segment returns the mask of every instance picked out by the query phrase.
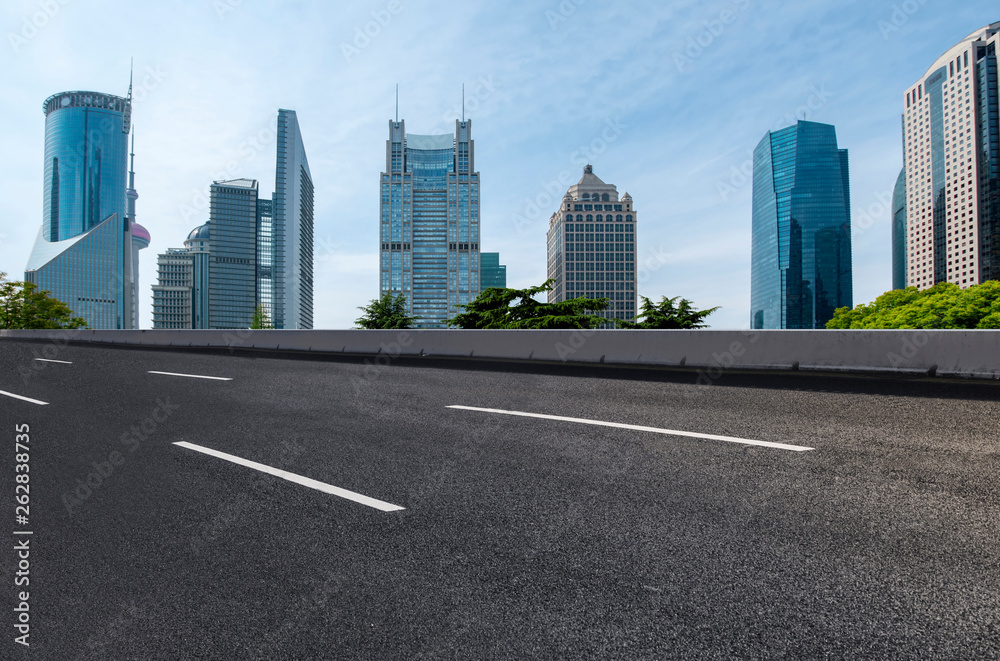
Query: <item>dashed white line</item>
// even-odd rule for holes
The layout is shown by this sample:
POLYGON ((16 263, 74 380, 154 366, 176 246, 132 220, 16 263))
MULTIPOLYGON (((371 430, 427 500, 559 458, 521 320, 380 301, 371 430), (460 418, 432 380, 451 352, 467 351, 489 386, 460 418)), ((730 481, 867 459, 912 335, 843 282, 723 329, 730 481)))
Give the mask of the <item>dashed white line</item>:
POLYGON ((388 512, 404 510, 405 508, 322 482, 252 461, 223 452, 186 442, 174 442, 175 445, 260 471, 280 478, 374 508, 384 512, 388 512))
POLYGON ((65 361, 52 359, 37 358, 33 359, 36 361, 56 363, 65 364, 74 364, 70 361, 65 361))
POLYGON ((173 376, 182 377, 215 380, 226 381, 234 380, 232 378, 212 376, 177 373, 157 371, 148 371, 148 373, 153 374, 173 376))
POLYGON ((39 405, 48 405, 48 403, 43 401, 37 400, 19 395, 12 393, 4 391, 0 391, 0 395, 2 395, 21 400, 39 405))
POLYGON ((455 405, 446 407, 448 408, 493 413, 554 420, 627 429, 709 440, 713 440, 801 452, 815 450, 810 447, 725 436, 659 428, 644 426, 552 415, 455 405))

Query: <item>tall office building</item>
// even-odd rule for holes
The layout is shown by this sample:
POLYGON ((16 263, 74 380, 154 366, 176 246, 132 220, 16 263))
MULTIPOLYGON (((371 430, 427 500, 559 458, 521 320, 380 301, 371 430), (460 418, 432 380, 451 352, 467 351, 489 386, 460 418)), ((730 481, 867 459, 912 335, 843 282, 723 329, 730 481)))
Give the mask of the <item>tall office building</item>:
POLYGON ((907 270, 906 265, 906 175, 904 167, 899 174, 893 191, 892 202, 892 221, 891 230, 892 252, 892 289, 903 289, 907 286, 906 281, 907 270))
POLYGON ((210 227, 207 223, 190 232, 183 249, 169 248, 167 252, 158 256, 158 281, 153 287, 153 329, 208 329, 208 306, 210 243, 210 227))
POLYGON ((480 292, 479 240, 480 214, 479 196, 480 176, 474 166, 474 142, 471 138, 471 120, 457 120, 454 134, 428 135, 406 134, 404 121, 390 121, 386 153, 386 171, 381 174, 380 217, 380 292, 405 295, 408 314, 418 317, 415 326, 419 328, 443 328, 446 320, 456 314, 480 292))
POLYGON ((498 288, 507 288, 506 266, 499 263, 500 259, 499 253, 485 253, 480 253, 481 288, 484 290, 491 287, 498 288))
POLYGON ((757 329, 801 329, 824 328, 837 307, 853 306, 850 193, 847 149, 838 149, 835 127, 829 125, 799 120, 795 125, 765 135, 754 151, 752 212, 751 327, 757 329))
POLYGON ((627 192, 620 199, 615 185, 607 184, 595 175, 591 165, 587 165, 580 181, 569 188, 562 201, 560 209, 551 216, 547 239, 547 278, 555 280, 553 289, 548 292, 547 301, 553 303, 584 296, 588 298, 610 298, 610 306, 601 316, 632 321, 636 316, 636 214, 631 196, 627 192))
POLYGON ((43 182, 43 214, 42 225, 25 269, 25 279, 67 304, 76 316, 84 318, 92 329, 125 329, 135 327, 137 319, 135 285, 137 252, 148 239, 146 230, 134 231, 129 212, 134 214, 134 198, 130 197, 128 211, 126 205, 126 175, 129 133, 131 124, 131 87, 127 98, 97 92, 77 91, 55 94, 44 101, 45 125, 45 148, 43 182))
POLYGON ((906 182, 906 285, 926 288, 947 280, 964 288, 992 279, 1000 279, 1000 104, 998 100, 997 52, 1000 41, 1000 21, 976 31, 943 54, 904 94, 904 142, 906 182))
POLYGON ((211 238, 209 242, 209 329, 249 328, 257 305, 257 266, 258 180, 244 179, 213 182, 210 194, 210 216, 211 238))
POLYGON ((267 308, 275 329, 311 329, 313 325, 313 254, 314 232, 314 187, 295 111, 280 109, 278 117, 276 182, 272 209, 262 208, 261 228, 263 240, 262 253, 272 257, 273 263, 264 262, 260 277, 264 302, 270 296, 273 301, 273 308, 267 308))

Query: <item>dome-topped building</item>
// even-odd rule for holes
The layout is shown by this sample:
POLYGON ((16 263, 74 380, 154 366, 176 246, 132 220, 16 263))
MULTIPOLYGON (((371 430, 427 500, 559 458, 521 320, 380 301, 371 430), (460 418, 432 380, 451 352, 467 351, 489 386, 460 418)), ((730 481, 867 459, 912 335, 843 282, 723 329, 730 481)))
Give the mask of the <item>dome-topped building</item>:
POLYGON ((157 257, 158 281, 153 287, 154 310, 153 327, 159 329, 196 329, 208 327, 208 268, 210 248, 210 223, 206 222, 191 231, 184 242, 184 249, 172 248, 157 257))

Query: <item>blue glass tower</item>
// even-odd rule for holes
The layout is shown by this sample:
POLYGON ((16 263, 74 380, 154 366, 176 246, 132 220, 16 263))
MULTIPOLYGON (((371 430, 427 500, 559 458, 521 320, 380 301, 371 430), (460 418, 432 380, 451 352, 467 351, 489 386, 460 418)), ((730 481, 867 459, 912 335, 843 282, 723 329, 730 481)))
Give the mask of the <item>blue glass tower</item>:
POLYGON ((892 226, 891 230, 892 252, 892 289, 903 289, 907 286, 906 281, 907 270, 906 231, 906 171, 904 166, 899 175, 894 188, 892 200, 892 226))
POLYGON ((314 231, 314 189, 296 111, 279 109, 277 128, 277 148, 276 181, 272 210, 262 209, 261 227, 263 231, 271 233, 271 238, 264 236, 262 248, 274 260, 266 265, 261 275, 262 301, 266 306, 268 291, 273 299, 273 308, 267 308, 275 329, 311 329, 313 325, 313 253, 314 231))
POLYGON ((757 329, 799 329, 824 328, 836 308, 853 305, 852 281, 850 194, 847 150, 838 148, 835 130, 831 125, 800 121, 795 125, 766 135, 754 150, 751 298, 751 327, 757 329))
MULTIPOLYGON (((131 94, 126 98, 95 92, 75 91, 55 94, 44 101, 43 109, 46 115, 42 226, 25 270, 25 279, 64 302, 92 328, 132 328, 135 324, 134 261, 132 229, 126 206, 126 174, 131 112, 131 94)), ((140 231, 139 244, 145 238, 140 231)))
POLYGON ((471 137, 471 120, 456 120, 455 134, 426 135, 406 134, 404 121, 389 121, 390 136, 386 148, 386 171, 381 174, 380 233, 380 292, 405 295, 408 313, 418 318, 417 328, 444 328, 446 319, 456 314, 480 292, 479 232, 480 222, 479 192, 480 177, 474 166, 474 143, 471 137))
POLYGON ((257 268, 258 182, 250 178, 214 182, 211 187, 210 200, 209 285, 209 329, 238 329, 250 327, 257 304, 257 268))

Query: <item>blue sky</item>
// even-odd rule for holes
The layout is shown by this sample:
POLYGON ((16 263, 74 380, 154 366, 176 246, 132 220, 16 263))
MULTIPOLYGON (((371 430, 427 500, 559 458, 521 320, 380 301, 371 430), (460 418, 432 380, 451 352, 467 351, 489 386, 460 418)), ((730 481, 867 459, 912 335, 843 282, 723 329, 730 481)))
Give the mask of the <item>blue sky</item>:
POLYGON ((207 190, 213 178, 259 178, 263 196, 274 191, 275 116, 279 107, 297 110, 316 187, 315 327, 350 328, 365 303, 378 296, 378 181, 398 82, 401 116, 411 133, 450 133, 460 112, 463 82, 482 181, 482 250, 500 252, 512 287, 534 286, 545 280, 545 235, 550 214, 588 161, 601 178, 632 194, 638 213, 639 293, 651 298, 682 295, 700 307, 723 306, 711 319, 714 328, 746 328, 749 323, 751 192, 749 154, 767 131, 789 125, 797 116, 834 125, 851 167, 855 304, 869 301, 891 287, 889 197, 901 164, 900 118, 904 91, 949 47, 1000 16, 996 0, 812 1, 743 0, 675 1, 551 0, 449 3, 432 0, 379 0, 349 3, 226 0, 150 3, 87 0, 7 0, 0 16, 0 87, 3 158, 0 162, 0 270, 19 280, 41 221, 44 98, 65 90, 92 90, 125 95, 130 57, 135 57, 137 217, 152 235, 152 246, 141 253, 141 326, 149 329, 156 254, 181 245, 190 230, 207 220, 207 190))

